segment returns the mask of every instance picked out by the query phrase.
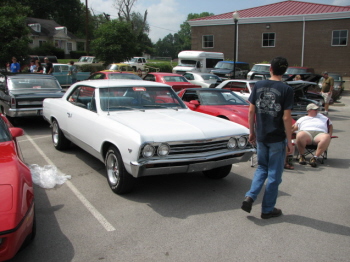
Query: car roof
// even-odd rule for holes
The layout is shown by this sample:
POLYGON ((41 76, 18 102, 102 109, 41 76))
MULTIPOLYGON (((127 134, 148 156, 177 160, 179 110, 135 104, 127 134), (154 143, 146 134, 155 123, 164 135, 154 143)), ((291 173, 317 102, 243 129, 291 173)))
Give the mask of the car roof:
POLYGON ((134 73, 130 73, 130 71, 121 71, 105 70, 106 71, 102 70, 104 71, 99 71, 92 73, 95 74, 99 73, 108 74, 122 74, 135 75, 134 73))
POLYGON ((186 92, 187 90, 190 91, 198 91, 209 92, 207 91, 216 92, 226 92, 230 91, 231 92, 230 90, 224 89, 207 88, 185 88, 186 92))
POLYGON ((95 80, 87 80, 81 81, 76 83, 76 85, 85 85, 92 86, 98 88, 120 87, 132 86, 139 87, 150 87, 154 86, 165 87, 169 87, 171 86, 165 84, 152 81, 136 80, 131 80, 117 79, 119 80, 111 79, 97 79, 95 80))
POLYGON ((147 74, 152 74, 162 76, 182 76, 184 75, 172 73, 162 72, 150 72, 147 74))
POLYGON ((24 73, 0 73, 0 75, 1 75, 5 76, 9 78, 16 79, 31 78, 29 79, 38 78, 45 78, 56 79, 53 75, 43 74, 24 73))
POLYGON ((189 71, 185 73, 190 73, 200 75, 212 75, 217 76, 215 74, 211 73, 196 72, 189 71))
POLYGON ((258 82, 260 80, 252 80, 238 79, 231 79, 223 81, 223 83, 233 82, 233 81, 237 82, 254 83, 258 82))

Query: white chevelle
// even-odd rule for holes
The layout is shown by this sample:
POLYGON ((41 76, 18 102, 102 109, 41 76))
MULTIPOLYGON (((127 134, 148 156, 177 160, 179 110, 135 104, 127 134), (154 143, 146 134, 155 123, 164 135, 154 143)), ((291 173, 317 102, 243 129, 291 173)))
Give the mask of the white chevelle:
POLYGON ((52 125, 52 139, 54 146, 57 150, 67 149, 72 142, 102 161, 106 165, 108 185, 117 194, 127 193, 131 190, 135 182, 136 178, 144 176, 180 173, 203 172, 207 177, 217 179, 225 177, 230 173, 233 163, 241 161, 247 161, 255 150, 247 141, 249 133, 248 129, 236 123, 193 111, 187 108, 170 86, 153 82, 138 80, 89 80, 76 83, 70 87, 62 98, 56 99, 44 99, 43 112, 44 118, 52 125))

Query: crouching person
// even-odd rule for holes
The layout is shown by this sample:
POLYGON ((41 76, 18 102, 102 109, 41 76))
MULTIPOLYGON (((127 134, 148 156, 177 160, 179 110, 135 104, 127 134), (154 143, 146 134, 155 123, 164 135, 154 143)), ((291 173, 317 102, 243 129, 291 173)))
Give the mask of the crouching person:
POLYGON ((329 118, 325 116, 318 112, 319 107, 315 104, 312 103, 307 106, 307 111, 308 115, 300 118, 297 121, 292 127, 292 132, 298 131, 296 137, 296 144, 299 151, 300 156, 299 160, 299 164, 304 165, 307 163, 305 157, 305 147, 308 145, 317 145, 316 154, 310 159, 309 164, 313 167, 317 167, 317 162, 318 158, 326 151, 330 143, 333 129, 332 123, 329 118))

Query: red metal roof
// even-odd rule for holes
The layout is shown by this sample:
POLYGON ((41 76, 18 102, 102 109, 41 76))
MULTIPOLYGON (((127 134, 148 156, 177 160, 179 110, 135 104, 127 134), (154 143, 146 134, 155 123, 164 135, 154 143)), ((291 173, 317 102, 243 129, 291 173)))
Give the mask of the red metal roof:
MULTIPOLYGON (((301 15, 310 14, 317 14, 326 13, 343 12, 350 11, 350 6, 340 6, 320 4, 298 1, 287 0, 287 1, 280 2, 272 4, 245 9, 237 11, 240 18, 262 17, 281 16, 301 15)), ((232 19, 232 15, 233 11, 232 12, 195 19, 190 20, 192 21, 207 20, 228 19, 232 19)))

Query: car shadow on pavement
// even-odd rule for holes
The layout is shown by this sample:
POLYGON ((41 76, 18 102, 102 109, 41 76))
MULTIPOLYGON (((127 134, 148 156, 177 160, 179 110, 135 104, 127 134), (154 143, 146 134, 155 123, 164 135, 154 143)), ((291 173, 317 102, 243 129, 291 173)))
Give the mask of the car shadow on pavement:
POLYGON ((64 205, 51 206, 45 189, 35 186, 35 201, 36 223, 37 230, 35 239, 25 248, 19 252, 17 254, 14 258, 8 261, 14 262, 17 261, 38 261, 36 262, 47 261, 54 262, 71 261, 74 256, 74 249, 72 244, 69 240, 63 233, 55 216, 55 212, 64 207, 64 205), (48 231, 43 229, 51 229, 48 231))
POLYGON ((350 236, 350 227, 337 224, 330 222, 323 221, 316 219, 298 215, 287 215, 289 214, 279 217, 266 220, 257 218, 252 216, 248 216, 247 218, 254 223, 259 226, 266 226, 283 223, 288 223, 308 227, 320 231, 333 234, 346 236, 350 236))

